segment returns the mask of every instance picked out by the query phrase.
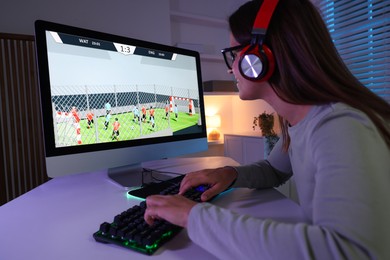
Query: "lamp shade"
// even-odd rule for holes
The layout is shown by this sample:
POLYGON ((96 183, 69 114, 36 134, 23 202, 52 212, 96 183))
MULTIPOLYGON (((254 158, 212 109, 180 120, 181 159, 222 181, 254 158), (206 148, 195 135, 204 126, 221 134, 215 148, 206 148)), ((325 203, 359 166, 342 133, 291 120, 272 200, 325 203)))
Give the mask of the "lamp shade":
POLYGON ((212 116, 207 116, 206 119, 206 124, 207 128, 217 128, 221 126, 221 119, 220 115, 214 115, 212 116))

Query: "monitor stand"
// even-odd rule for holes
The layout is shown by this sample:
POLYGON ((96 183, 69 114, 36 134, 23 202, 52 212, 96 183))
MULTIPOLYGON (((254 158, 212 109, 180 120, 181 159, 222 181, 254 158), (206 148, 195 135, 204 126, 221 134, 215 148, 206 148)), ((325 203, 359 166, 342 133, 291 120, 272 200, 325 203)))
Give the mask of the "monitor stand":
POLYGON ((165 180, 176 177, 179 174, 183 174, 192 171, 199 170, 205 168, 212 168, 215 163, 215 167, 219 166, 217 157, 200 157, 186 158, 169 158, 150 161, 118 167, 108 169, 108 177, 115 183, 126 188, 138 188, 145 184, 149 184, 153 182, 152 174, 150 170, 154 171, 153 176, 161 180, 165 180))
POLYGON ((134 187, 138 187, 142 186, 142 184, 146 182, 143 179, 143 169, 142 164, 138 163, 140 164, 133 164, 125 166, 112 168, 108 169, 108 177, 117 184, 126 188, 134 187))

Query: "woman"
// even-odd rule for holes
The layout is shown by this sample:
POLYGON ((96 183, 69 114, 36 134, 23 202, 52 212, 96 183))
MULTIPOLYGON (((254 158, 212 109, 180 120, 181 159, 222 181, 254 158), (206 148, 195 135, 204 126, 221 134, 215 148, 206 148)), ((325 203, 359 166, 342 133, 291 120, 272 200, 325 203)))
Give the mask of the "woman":
POLYGON ((314 6, 307 0, 282 0, 277 3, 264 39, 255 43, 268 46, 274 57, 274 61, 266 64, 271 71, 264 80, 245 73, 242 60, 255 41, 252 31, 255 18, 264 3, 271 1, 249 1, 229 17, 231 33, 231 47, 224 51, 229 70, 236 77, 240 98, 244 100, 263 99, 271 105, 282 119, 282 137, 266 160, 245 166, 209 169, 187 174, 181 184, 180 195, 191 187, 207 183, 212 187, 202 195, 203 202, 229 187, 265 188, 278 186, 294 174, 299 201, 308 223, 288 224, 270 220, 243 217, 208 203, 195 203, 181 196, 152 196, 147 199, 146 221, 151 224, 155 218, 162 218, 188 229, 189 236, 194 242, 222 259, 390 259, 390 120, 390 105, 375 95, 355 79, 338 56, 325 25, 314 6), (210 227, 221 232, 217 234, 210 232, 210 227))

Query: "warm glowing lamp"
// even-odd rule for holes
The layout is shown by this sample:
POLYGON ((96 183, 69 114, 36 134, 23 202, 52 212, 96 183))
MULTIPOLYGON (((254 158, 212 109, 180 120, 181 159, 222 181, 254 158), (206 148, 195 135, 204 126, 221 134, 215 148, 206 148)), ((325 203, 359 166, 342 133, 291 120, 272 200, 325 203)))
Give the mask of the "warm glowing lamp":
POLYGON ((211 140, 216 141, 214 140, 219 140, 220 136, 220 134, 218 130, 216 129, 219 128, 221 125, 221 119, 220 115, 213 115, 211 116, 207 116, 206 119, 206 124, 208 132, 209 132, 208 139, 211 140))

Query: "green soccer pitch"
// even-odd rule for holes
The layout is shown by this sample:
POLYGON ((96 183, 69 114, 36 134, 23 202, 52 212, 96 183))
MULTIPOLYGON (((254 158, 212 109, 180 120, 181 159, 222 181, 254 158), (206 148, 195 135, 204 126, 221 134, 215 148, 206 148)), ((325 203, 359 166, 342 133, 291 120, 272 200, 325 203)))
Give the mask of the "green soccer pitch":
POLYGON ((95 119, 96 120, 90 129, 88 128, 87 119, 82 119, 80 122, 80 129, 82 144, 89 144, 129 140, 148 137, 149 136, 157 136, 166 134, 167 130, 173 132, 179 131, 198 124, 199 114, 190 115, 184 112, 179 112, 177 120, 175 117, 175 113, 171 112, 168 120, 165 116, 165 109, 155 109, 155 125, 153 129, 149 117, 147 113, 147 121, 139 123, 134 118, 134 114, 130 112, 121 114, 112 114, 107 129, 105 129, 105 115, 95 119), (117 117, 120 124, 118 139, 113 138, 113 124, 117 117))

